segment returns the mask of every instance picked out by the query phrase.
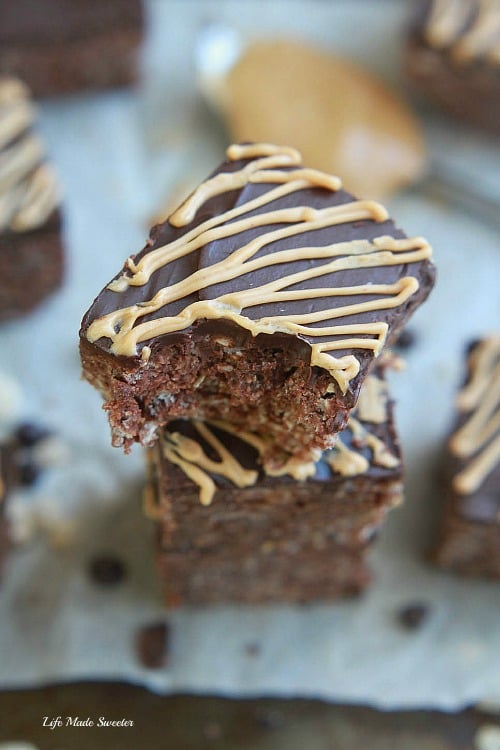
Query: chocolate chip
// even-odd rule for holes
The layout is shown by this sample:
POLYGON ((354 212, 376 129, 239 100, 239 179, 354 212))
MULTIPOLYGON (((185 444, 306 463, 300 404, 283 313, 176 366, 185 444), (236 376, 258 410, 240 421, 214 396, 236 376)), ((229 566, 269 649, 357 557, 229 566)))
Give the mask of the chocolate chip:
POLYGON ((169 636, 169 628, 167 623, 161 622, 152 624, 142 627, 136 634, 136 650, 139 661, 145 667, 149 669, 158 669, 163 667, 167 664, 168 658, 169 636))
POLYGON ((414 331, 410 329, 406 328, 402 332, 395 343, 395 347, 402 350, 406 350, 412 347, 416 342, 417 337, 414 331))
POLYGON ((430 612, 430 607, 428 604, 420 603, 416 603, 404 607, 400 609, 397 615, 397 620, 402 627, 408 630, 416 630, 420 628, 428 617, 430 612))
POLYGON ((116 585, 122 582, 126 574, 126 565, 120 560, 110 556, 103 556, 92 559, 89 565, 89 573, 94 582, 100 585, 109 586, 116 585))
POLYGON ((245 652, 248 657, 254 658, 259 656, 261 651, 260 644, 256 642, 252 642, 245 645, 245 652))
POLYGON ((15 437, 20 445, 24 447, 32 447, 42 440, 48 437, 52 433, 47 428, 37 424, 27 422, 19 425, 15 432, 15 437))
POLYGON ((18 466, 18 479, 19 485, 27 487, 35 484, 41 473, 41 468, 34 463, 29 461, 27 461, 18 466))

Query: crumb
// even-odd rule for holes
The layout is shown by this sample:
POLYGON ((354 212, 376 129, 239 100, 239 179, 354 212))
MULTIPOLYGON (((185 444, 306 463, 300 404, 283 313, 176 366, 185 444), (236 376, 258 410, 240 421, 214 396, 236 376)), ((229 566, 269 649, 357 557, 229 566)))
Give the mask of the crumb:
POLYGON ((406 606, 400 609, 397 614, 397 619, 399 623, 404 629, 412 631, 420 628, 425 622, 427 620, 430 613, 430 605, 423 603, 415 603, 406 606))
POLYGON ((163 622, 146 625, 137 631, 135 643, 137 656, 143 667, 150 669, 158 669, 164 667, 168 663, 169 640, 169 627, 167 623, 163 622))
POLYGON ((100 585, 107 586, 117 585, 123 581, 126 575, 126 566, 119 558, 108 556, 97 557, 90 561, 89 568, 89 572, 90 576, 94 582, 100 585))
POLYGON ((22 447, 32 447, 41 441, 49 437, 52 433, 45 427, 35 423, 27 422, 19 424, 15 432, 15 438, 22 447))

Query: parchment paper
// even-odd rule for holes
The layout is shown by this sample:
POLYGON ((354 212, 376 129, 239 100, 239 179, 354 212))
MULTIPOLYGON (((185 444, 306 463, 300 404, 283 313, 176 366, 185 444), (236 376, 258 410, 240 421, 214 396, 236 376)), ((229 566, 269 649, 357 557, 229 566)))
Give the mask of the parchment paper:
MULTIPOLYGON (((194 183, 219 162, 225 139, 195 91, 191 56, 197 29, 207 20, 227 20, 248 34, 294 32, 367 63, 397 85, 399 78, 399 40, 407 3, 396 1, 324 3, 320 1, 156 2, 149 3, 149 25, 143 62, 144 82, 137 93, 117 93, 53 101, 40 106, 41 127, 64 187, 65 232, 68 261, 64 288, 31 316, 0 328, 0 393, 12 393, 12 381, 23 391, 23 399, 10 416, 39 420, 58 431, 70 455, 47 473, 31 499, 21 493, 12 499, 11 512, 19 543, 10 557, 0 592, 0 687, 37 685, 55 680, 110 678, 132 681, 162 692, 187 691, 243 695, 318 696, 333 700, 367 703, 386 708, 433 706, 450 710, 478 700, 500 701, 500 586, 488 582, 459 580, 433 570, 424 562, 441 505, 434 474, 452 413, 452 399, 461 374, 463 344, 499 324, 500 233, 446 205, 415 189, 393 201, 392 213, 409 234, 424 234, 434 244, 439 286, 411 323, 418 339, 408 354, 408 370, 391 378, 398 405, 397 416, 407 463, 407 503, 392 514, 372 559, 377 583, 358 601, 307 607, 226 607, 164 614, 154 570, 153 527, 141 514, 142 455, 139 448, 127 457, 109 446, 109 431, 98 394, 81 380, 76 338, 81 315, 127 255, 141 248, 151 215, 177 182, 194 183), (149 671, 139 667, 132 644, 137 627, 167 616, 172 628, 170 660, 165 670, 149 671), (121 585, 104 590, 87 577, 88 559, 101 553, 116 554, 127 563, 128 577, 121 585), (409 633, 398 626, 395 615, 400 606, 422 601, 430 606, 428 619, 418 631, 409 633), (258 654, 246 647, 259 643, 258 654)), ((459 165, 475 184, 499 191, 500 154, 494 143, 428 114, 425 119, 430 150, 451 165, 459 165)))

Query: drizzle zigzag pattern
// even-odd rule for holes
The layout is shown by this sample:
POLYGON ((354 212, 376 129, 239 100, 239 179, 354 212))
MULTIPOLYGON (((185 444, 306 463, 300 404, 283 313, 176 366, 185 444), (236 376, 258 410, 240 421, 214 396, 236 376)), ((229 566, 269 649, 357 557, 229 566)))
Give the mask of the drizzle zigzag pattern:
POLYGON ((469 382, 460 393, 458 399, 458 409, 468 415, 464 425, 451 437, 450 446, 451 452, 462 458, 470 459, 469 463, 454 479, 454 488, 461 494, 468 494, 476 491, 488 475, 500 462, 500 336, 492 336, 479 343, 474 349, 469 357, 470 377, 469 382))
MULTIPOLYGON (((191 420, 192 425, 198 433, 199 438, 192 438, 177 432, 166 430, 163 434, 162 448, 164 456, 181 469, 199 488, 200 503, 210 505, 216 491, 216 485, 210 474, 224 477, 238 487, 254 486, 258 479, 258 471, 243 468, 230 449, 230 439, 226 445, 215 435, 213 428, 217 428, 228 436, 234 436, 250 445, 262 456, 269 444, 265 437, 238 429, 225 422, 203 422, 191 420), (214 450, 217 459, 213 460, 207 455, 202 445, 202 440, 214 450)), ((385 443, 369 430, 366 421, 354 417, 355 409, 348 422, 346 429, 340 436, 334 448, 325 452, 322 457, 330 466, 333 472, 345 476, 353 477, 366 473, 372 464, 390 469, 398 466, 400 462, 385 443), (351 434, 350 447, 343 438, 348 430, 351 434), (371 461, 363 453, 363 448, 368 448, 371 454, 371 461)), ((315 475, 316 461, 305 462, 292 456, 277 470, 264 469, 269 476, 280 476, 289 475, 299 482, 315 475)), ((385 383, 382 389, 376 396, 370 395, 383 410, 383 418, 377 421, 385 421, 386 397, 385 383)), ((377 379, 373 376, 368 376, 367 382, 377 379)))
POLYGON ((257 257, 259 252, 274 242, 327 227, 364 220, 384 221, 389 217, 384 207, 373 201, 357 201, 321 209, 306 206, 278 209, 248 216, 251 211, 263 207, 287 194, 315 186, 334 191, 341 187, 338 178, 305 168, 289 169, 300 165, 300 155, 295 150, 262 144, 233 146, 227 151, 230 159, 252 159, 240 171, 221 173, 202 184, 170 218, 171 225, 182 226, 189 224, 205 201, 212 196, 241 187, 249 182, 280 184, 262 195, 202 223, 175 240, 144 255, 139 262, 128 261, 128 271, 107 288, 118 293, 131 286, 142 286, 160 269, 216 240, 240 235, 248 229, 263 228, 258 237, 239 247, 222 260, 158 291, 152 299, 117 310, 94 321, 86 334, 91 343, 104 336, 112 341, 111 351, 116 355, 135 356, 140 343, 171 332, 184 330, 200 319, 229 319, 254 334, 280 332, 320 339, 311 344, 311 363, 329 371, 344 392, 359 370, 359 362, 353 354, 337 358, 330 354, 336 350, 367 349, 378 355, 384 346, 388 328, 387 323, 331 324, 335 320, 347 316, 402 306, 418 290, 418 281, 410 275, 390 284, 363 284, 347 287, 328 286, 311 289, 297 289, 298 285, 339 271, 414 263, 430 257, 431 249, 422 238, 404 239, 382 236, 372 241, 358 240, 322 246, 296 247, 257 257), (280 315, 251 319, 243 312, 252 306, 318 298, 340 298, 360 296, 360 301, 306 314, 280 315), (142 318, 158 312, 166 305, 217 284, 241 278, 241 287, 229 294, 188 304, 178 315, 161 317, 141 322, 142 318), (246 286, 248 274, 271 265, 280 266, 278 279, 256 287, 246 286), (293 262, 324 259, 328 262, 288 273, 281 270, 293 262))
POLYGON ((31 131, 35 114, 26 87, 18 80, 6 77, 0 77, 0 230, 8 230, 16 232, 27 231, 42 225, 54 210, 58 202, 58 189, 56 177, 51 167, 44 162, 44 151, 40 138, 31 131))

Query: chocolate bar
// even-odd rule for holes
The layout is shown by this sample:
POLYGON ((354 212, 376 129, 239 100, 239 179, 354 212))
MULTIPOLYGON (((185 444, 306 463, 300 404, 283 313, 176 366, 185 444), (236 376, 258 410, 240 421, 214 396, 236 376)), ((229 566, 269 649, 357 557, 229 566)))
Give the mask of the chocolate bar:
POLYGON ((59 208, 59 191, 56 177, 51 165, 46 162, 42 140, 34 131, 35 112, 27 89, 22 82, 14 78, 0 77, 0 320, 16 317, 33 309, 60 285, 63 272, 63 250, 61 234, 61 216, 59 208))
POLYGON ((240 429, 269 436, 262 462, 270 469, 280 468, 289 453, 301 460, 313 460, 335 443, 335 436, 345 425, 370 368, 385 346, 397 337, 408 318, 429 293, 435 279, 430 247, 423 238, 407 238, 391 221, 385 208, 372 200, 357 200, 341 189, 340 179, 302 166, 297 150, 266 144, 231 145, 227 161, 162 224, 155 227, 145 248, 132 258, 99 295, 83 319, 80 335, 84 377, 102 392, 111 425, 113 444, 129 449, 134 440, 151 447, 163 426, 177 418, 227 422, 240 429))
POLYGON ((493 335, 473 343, 468 351, 466 382, 458 394, 457 405, 458 414, 448 443, 445 476, 445 507, 440 542, 434 558, 440 566, 464 575, 476 575, 500 579, 500 335, 493 335))

